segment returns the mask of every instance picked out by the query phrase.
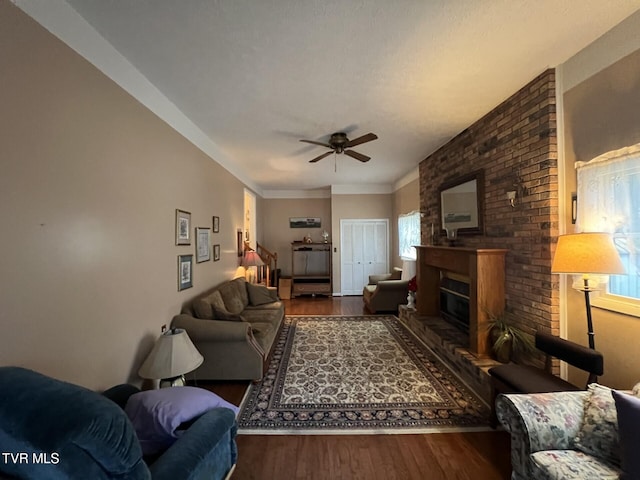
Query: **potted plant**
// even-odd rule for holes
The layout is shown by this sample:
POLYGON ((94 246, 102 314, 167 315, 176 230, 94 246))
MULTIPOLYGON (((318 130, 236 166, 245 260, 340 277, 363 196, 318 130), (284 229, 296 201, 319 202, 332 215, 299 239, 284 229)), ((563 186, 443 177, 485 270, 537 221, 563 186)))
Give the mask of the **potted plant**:
POLYGON ((495 359, 502 363, 508 363, 514 354, 524 354, 533 352, 535 348, 533 337, 525 332, 510 321, 507 314, 505 313, 497 316, 489 313, 489 321, 487 325, 490 334, 490 338, 492 345, 492 349, 495 355, 495 359))

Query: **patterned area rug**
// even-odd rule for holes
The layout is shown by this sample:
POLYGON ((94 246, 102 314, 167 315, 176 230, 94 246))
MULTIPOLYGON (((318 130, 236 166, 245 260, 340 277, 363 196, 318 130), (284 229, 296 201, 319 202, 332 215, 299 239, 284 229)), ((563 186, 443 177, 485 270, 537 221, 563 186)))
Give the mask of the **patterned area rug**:
POLYGON ((488 408, 434 356, 428 348, 420 342, 394 316, 287 316, 266 375, 261 382, 252 384, 243 402, 238 419, 240 434, 305 434, 426 433, 467 430, 484 430, 488 428, 488 408))

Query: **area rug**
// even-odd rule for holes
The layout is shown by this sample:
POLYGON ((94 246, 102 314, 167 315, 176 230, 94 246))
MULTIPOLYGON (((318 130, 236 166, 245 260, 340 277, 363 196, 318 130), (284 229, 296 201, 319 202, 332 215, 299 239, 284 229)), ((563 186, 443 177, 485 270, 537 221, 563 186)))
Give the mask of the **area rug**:
POLYGON ((243 402, 238 416, 239 434, 389 434, 484 430, 488 428, 489 408, 467 387, 423 344, 394 316, 286 316, 268 370, 262 381, 251 385, 243 402))

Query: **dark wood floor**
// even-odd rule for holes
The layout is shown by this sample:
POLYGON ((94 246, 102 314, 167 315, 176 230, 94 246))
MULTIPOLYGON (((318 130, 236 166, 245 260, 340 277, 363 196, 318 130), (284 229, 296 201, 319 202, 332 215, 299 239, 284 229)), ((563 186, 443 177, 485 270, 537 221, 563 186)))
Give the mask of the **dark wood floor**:
MULTIPOLYGON (((237 440, 239 452, 238 463, 232 479, 237 480, 307 479, 312 480, 336 479, 399 480, 419 479, 440 480, 497 480, 510 478, 510 441, 507 432, 488 432, 432 434, 426 435, 299 435, 238 435, 237 440)), ((285 301, 286 314, 297 315, 317 314, 354 315, 366 313, 363 309, 361 297, 303 297, 285 301)), ((211 389, 232 403, 239 405, 249 382, 221 382, 201 386, 211 389)))

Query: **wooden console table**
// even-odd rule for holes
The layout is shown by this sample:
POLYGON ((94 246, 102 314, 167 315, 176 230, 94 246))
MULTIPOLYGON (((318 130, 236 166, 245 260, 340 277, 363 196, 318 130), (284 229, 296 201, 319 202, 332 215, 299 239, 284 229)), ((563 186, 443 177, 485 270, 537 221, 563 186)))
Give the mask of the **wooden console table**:
POLYGON ((500 249, 475 249, 456 247, 434 246, 417 246, 417 314, 428 316, 440 316, 440 284, 442 276, 447 272, 451 272, 467 279, 469 284, 469 351, 478 356, 488 356, 490 352, 487 327, 489 312, 497 316, 505 310, 505 256, 508 250, 500 249))

